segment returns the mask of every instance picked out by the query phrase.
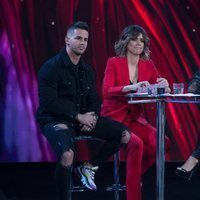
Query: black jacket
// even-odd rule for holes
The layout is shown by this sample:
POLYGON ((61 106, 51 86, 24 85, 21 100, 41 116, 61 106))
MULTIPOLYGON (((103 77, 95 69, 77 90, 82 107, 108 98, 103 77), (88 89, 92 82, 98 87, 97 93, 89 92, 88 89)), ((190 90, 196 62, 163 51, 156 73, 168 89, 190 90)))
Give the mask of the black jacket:
POLYGON ((40 124, 44 124, 52 122, 64 121, 72 124, 76 122, 75 118, 78 113, 83 113, 93 111, 99 116, 101 101, 96 89, 94 75, 92 68, 81 59, 78 64, 78 72, 76 73, 74 69, 75 67, 71 61, 64 47, 57 55, 46 62, 42 67, 39 72, 38 78, 39 80, 39 107, 37 113, 37 120, 40 124))

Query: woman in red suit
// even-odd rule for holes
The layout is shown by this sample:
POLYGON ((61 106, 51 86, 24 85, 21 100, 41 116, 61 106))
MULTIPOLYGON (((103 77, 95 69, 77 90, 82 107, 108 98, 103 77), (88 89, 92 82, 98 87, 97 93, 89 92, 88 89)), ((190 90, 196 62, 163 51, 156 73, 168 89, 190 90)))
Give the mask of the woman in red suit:
MULTIPOLYGON (((137 25, 130 25, 124 29, 119 40, 116 42, 115 47, 116 57, 109 58, 106 67, 103 85, 103 94, 102 115, 111 117, 112 118, 127 125, 132 131, 132 138, 129 142, 126 148, 127 156, 126 178, 127 196, 127 200, 141 200, 140 176, 155 162, 156 156, 156 129, 148 123, 143 114, 142 106, 141 104, 135 105, 131 105, 127 104, 127 100, 123 97, 126 93, 139 90, 138 89, 146 87, 150 84, 158 84, 159 87, 165 88, 165 92, 170 92, 168 81, 160 76, 154 65, 153 61, 149 59, 149 39, 143 28, 137 25)), ((166 137, 166 148, 169 149, 169 141, 166 137)))

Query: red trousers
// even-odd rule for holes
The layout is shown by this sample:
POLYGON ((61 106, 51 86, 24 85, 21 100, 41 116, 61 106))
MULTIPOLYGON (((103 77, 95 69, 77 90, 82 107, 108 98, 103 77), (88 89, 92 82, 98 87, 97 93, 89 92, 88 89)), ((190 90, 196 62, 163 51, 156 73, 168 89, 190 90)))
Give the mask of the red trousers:
POLYGON ((126 194, 127 200, 140 200, 142 199, 141 190, 141 166, 143 151, 143 143, 141 139, 135 135, 133 134, 131 134, 131 138, 127 145, 125 150, 126 152, 126 194))
MULTIPOLYGON (((126 162, 126 190, 127 200, 140 200, 142 199, 141 192, 141 175, 148 170, 155 161, 156 159, 156 128, 152 126, 149 124, 141 124, 137 122, 129 121, 122 122, 129 127, 133 133, 129 142, 128 143, 126 147, 126 157, 127 155, 126 162)), ((166 151, 168 151, 169 150, 170 142, 168 138, 166 136, 165 141, 166 147, 166 151)))

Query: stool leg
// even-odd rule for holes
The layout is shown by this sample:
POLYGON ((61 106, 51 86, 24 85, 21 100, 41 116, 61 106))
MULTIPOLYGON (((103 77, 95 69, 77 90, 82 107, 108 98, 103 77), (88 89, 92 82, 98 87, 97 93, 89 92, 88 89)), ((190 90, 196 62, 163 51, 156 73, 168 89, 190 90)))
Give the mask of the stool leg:
POLYGON ((106 188, 107 191, 114 191, 115 199, 115 200, 119 200, 119 191, 123 191, 126 190, 126 186, 125 185, 121 185, 120 182, 119 173, 120 157, 120 153, 118 152, 114 154, 114 182, 112 186, 106 188))
POLYGON ((69 187, 68 196, 67 198, 70 200, 72 200, 72 171, 73 167, 71 167, 71 173, 69 178, 70 180, 69 186, 70 185, 69 187))
POLYGON ((115 200, 119 200, 119 185, 120 187, 119 180, 119 165, 120 163, 119 152, 118 152, 114 154, 114 176, 115 190, 115 200))

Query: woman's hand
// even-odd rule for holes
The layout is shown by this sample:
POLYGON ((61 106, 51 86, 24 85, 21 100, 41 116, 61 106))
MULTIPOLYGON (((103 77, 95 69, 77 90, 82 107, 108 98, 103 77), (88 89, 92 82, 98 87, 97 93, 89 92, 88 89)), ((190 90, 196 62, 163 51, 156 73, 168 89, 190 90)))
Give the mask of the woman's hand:
POLYGON ((165 91, 166 93, 170 93, 171 91, 170 87, 169 89, 169 84, 167 80, 167 79, 160 77, 162 78, 157 78, 157 81, 156 79, 158 86, 158 87, 163 88, 165 88, 165 91))
POLYGON ((124 86, 124 89, 123 87, 122 92, 138 91, 141 91, 146 90, 147 86, 149 86, 150 85, 148 81, 143 81, 139 82, 135 84, 124 86))

